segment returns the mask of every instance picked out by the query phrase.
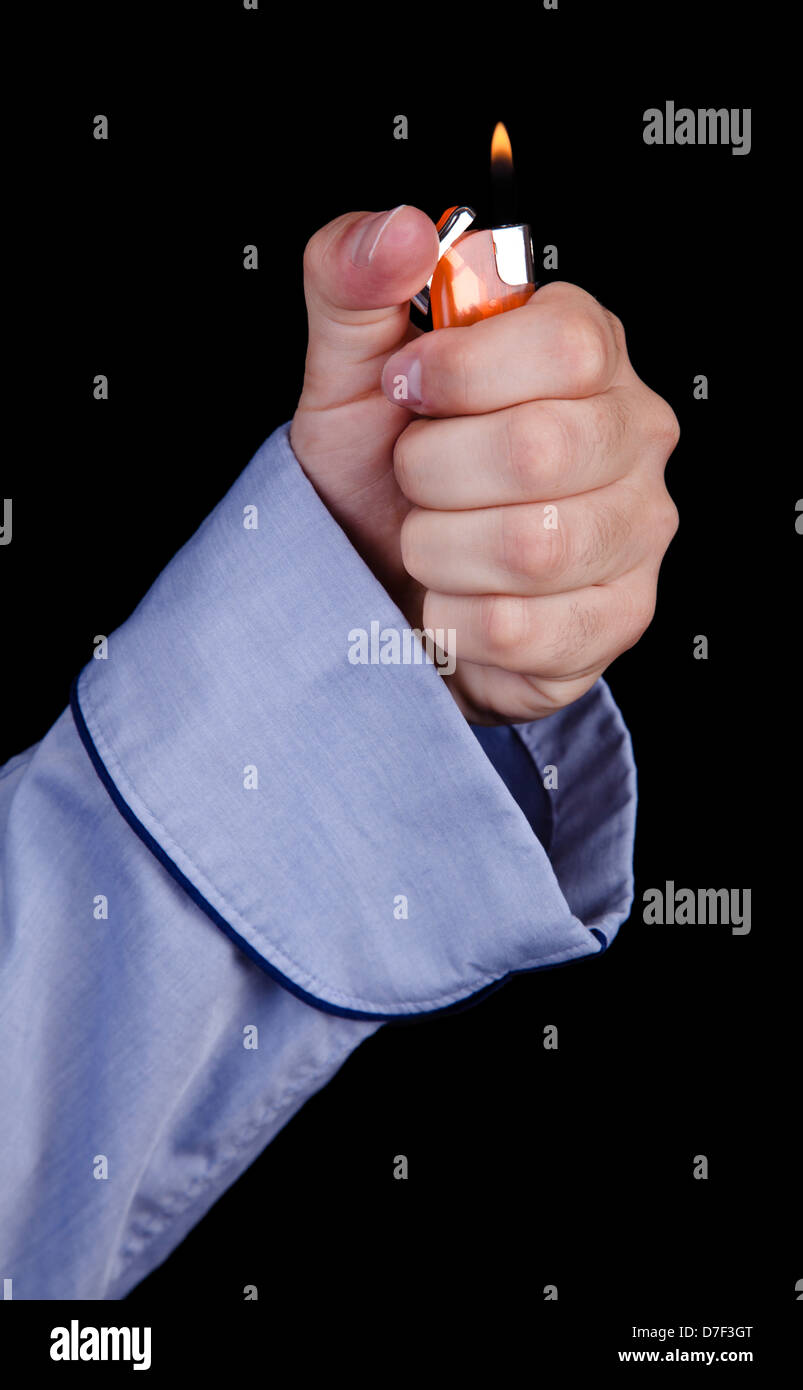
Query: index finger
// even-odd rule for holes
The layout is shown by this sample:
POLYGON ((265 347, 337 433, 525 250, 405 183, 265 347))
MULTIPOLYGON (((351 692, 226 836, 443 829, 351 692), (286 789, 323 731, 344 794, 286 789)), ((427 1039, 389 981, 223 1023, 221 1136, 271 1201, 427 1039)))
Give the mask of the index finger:
POLYGON ((389 399, 421 414, 438 417, 481 414, 542 398, 576 399, 596 395, 612 385, 621 359, 612 319, 593 297, 575 286, 558 281, 543 287, 525 305, 466 327, 440 329, 403 348, 386 362, 381 383, 389 399))

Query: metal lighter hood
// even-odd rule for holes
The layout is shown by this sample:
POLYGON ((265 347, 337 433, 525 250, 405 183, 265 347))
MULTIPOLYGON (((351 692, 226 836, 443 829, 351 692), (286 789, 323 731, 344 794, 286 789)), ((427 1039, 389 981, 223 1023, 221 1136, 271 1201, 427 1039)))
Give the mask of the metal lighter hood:
POLYGON ((522 294, 531 292, 534 287, 533 253, 529 226, 522 224, 512 224, 484 230, 471 230, 477 214, 470 207, 462 206, 446 209, 437 225, 440 247, 439 261, 427 285, 411 300, 422 313, 432 310, 433 327, 475 321, 516 306, 522 302, 522 294), (457 281, 461 266, 463 284, 458 290, 457 281), (433 303, 433 283, 438 290, 433 303))

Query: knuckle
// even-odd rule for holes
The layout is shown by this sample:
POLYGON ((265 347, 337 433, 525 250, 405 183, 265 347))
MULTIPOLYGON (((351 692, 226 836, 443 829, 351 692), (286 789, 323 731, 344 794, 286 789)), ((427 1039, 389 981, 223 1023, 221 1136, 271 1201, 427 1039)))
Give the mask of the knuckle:
POLYGON ((520 581, 544 580, 549 581, 557 579, 563 570, 565 559, 563 534, 560 527, 547 527, 543 525, 544 515, 541 508, 537 505, 529 507, 500 507, 502 562, 507 572, 520 581))
POLYGON ((526 601, 522 598, 506 595, 501 596, 487 595, 481 599, 480 625, 484 646, 496 665, 503 667, 514 661, 522 649, 528 635, 528 623, 526 601))
POLYGON ((610 332, 601 321, 587 313, 574 312, 566 317, 563 325, 562 338, 563 355, 571 372, 577 389, 583 393, 592 394, 597 386, 604 380, 607 374, 611 351, 610 332))
POLYGON ((517 494, 526 499, 547 495, 564 479, 571 459, 571 448, 567 427, 559 412, 543 402, 537 401, 515 407, 507 412, 507 441, 508 464, 517 494))

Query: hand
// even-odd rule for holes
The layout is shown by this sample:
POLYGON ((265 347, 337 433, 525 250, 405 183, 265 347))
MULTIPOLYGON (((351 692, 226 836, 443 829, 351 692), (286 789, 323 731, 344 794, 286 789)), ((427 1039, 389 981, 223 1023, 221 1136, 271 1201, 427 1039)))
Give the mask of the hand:
POLYGON ((305 471, 413 626, 455 631, 457 664, 449 686, 462 712, 475 723, 522 722, 547 715, 581 697, 616 656, 636 642, 653 617, 659 563, 677 527, 677 512, 664 486, 664 466, 678 439, 678 424, 669 406, 639 380, 629 363, 621 323, 584 291, 561 282, 545 286, 523 307, 470 326, 423 334, 408 325, 406 300, 430 275, 438 251, 431 222, 413 208, 394 213, 364 271, 349 261, 347 245, 360 215, 338 220, 313 238, 304 257, 311 337, 304 388, 290 440, 305 471), (393 382, 402 374, 409 384, 406 408, 393 401, 393 382), (382 298, 401 307, 380 309, 382 298))

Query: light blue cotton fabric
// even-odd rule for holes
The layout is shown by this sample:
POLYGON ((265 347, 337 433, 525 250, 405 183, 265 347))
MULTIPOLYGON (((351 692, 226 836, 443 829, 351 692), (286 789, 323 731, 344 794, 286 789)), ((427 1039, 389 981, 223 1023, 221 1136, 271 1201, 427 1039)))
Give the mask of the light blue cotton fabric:
POLYGON ((558 768, 549 856, 431 665, 352 665, 348 658, 352 629, 405 629, 405 620, 318 498, 290 449, 287 423, 274 433, 108 644, 108 659, 90 661, 75 685, 74 700, 41 742, 0 771, 3 912, 0 918, 0 1104, 0 1278, 12 1278, 14 1298, 119 1299, 162 1261, 289 1119, 383 1020, 458 1006, 517 972, 563 963, 604 950, 630 909, 636 786, 629 736, 604 680, 566 711, 517 729, 539 778, 547 764, 558 768))

